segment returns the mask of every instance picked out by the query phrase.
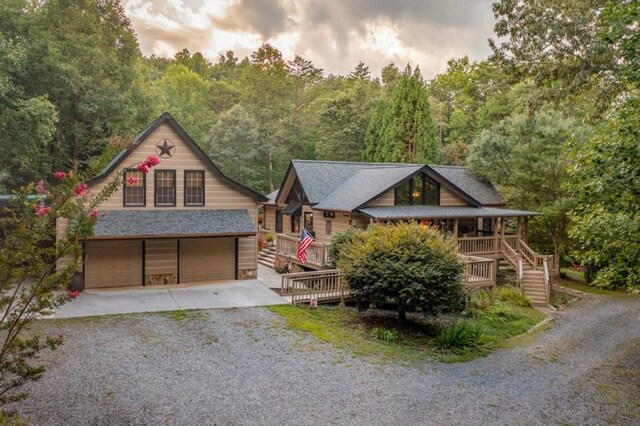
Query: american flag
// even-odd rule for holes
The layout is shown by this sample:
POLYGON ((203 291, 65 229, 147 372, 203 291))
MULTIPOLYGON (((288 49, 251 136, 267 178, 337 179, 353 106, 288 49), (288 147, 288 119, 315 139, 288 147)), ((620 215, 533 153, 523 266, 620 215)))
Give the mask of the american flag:
POLYGON ((301 233, 301 238, 298 246, 297 255, 298 260, 302 263, 306 263, 307 259, 306 250, 314 241, 313 237, 306 231, 303 227, 301 233))

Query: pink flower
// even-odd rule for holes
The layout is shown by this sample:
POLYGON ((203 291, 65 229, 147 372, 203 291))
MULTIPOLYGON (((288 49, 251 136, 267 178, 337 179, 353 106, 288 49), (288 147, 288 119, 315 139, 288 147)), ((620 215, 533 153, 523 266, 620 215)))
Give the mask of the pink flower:
POLYGON ((130 176, 132 177, 127 178, 127 180, 128 184, 133 186, 133 185, 137 184, 138 181, 136 177, 130 176))
POLYGON ((82 183, 82 184, 77 186, 73 191, 76 196, 81 196, 85 195, 88 186, 86 183, 82 183))
POLYGON ((160 159, 160 158, 155 155, 149 155, 145 161, 144 163, 148 166, 147 167, 151 168, 159 164, 161 160, 160 159))
POLYGON ((46 216, 51 212, 51 208, 43 205, 42 204, 38 204, 35 208, 35 215, 40 218, 46 216))
POLYGON ((147 174, 149 171, 149 167, 145 162, 141 163, 137 166, 137 170, 145 174, 147 174))
POLYGON ((67 293, 69 297, 73 298, 71 299, 76 299, 80 294, 80 292, 78 291, 73 291, 73 292, 69 290, 67 293))
POLYGON ((35 189, 36 193, 42 195, 47 194, 50 192, 46 190, 44 181, 42 180, 41 180, 36 184, 35 189))
POLYGON ((54 175, 58 180, 62 180, 66 178, 67 176, 66 172, 58 171, 54 173, 54 175))
POLYGON ((97 219, 98 215, 98 210, 99 209, 95 208, 89 213, 88 217, 91 219, 97 219))

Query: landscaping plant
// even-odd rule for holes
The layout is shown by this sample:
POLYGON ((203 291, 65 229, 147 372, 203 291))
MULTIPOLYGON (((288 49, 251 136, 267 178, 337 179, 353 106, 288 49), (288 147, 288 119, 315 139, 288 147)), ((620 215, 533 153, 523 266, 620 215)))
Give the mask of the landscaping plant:
POLYGON ((344 244, 337 262, 340 269, 344 272, 351 294, 361 308, 365 309, 372 303, 383 304, 391 301, 396 305, 400 323, 406 324, 406 310, 419 309, 426 315, 433 315, 443 311, 461 311, 464 307, 464 295, 461 283, 462 271, 462 264, 457 261, 455 244, 450 238, 434 229, 420 226, 415 223, 400 223, 392 226, 373 225, 367 230, 354 233, 352 240, 344 244))
POLYGON ((450 326, 440 331, 433 342, 437 348, 443 350, 456 351, 463 350, 468 348, 477 347, 480 343, 484 333, 484 329, 479 325, 470 321, 464 320, 458 320, 450 326))
MULTIPOLYGON (((73 173, 55 172, 51 186, 42 181, 26 186, 14 194, 9 207, 4 210, 0 223, 0 232, 3 238, 0 242, 0 358, 0 406, 26 397, 25 393, 18 391, 28 381, 39 379, 45 370, 44 366, 35 364, 39 351, 45 348, 54 349, 63 342, 63 335, 41 336, 29 334, 29 327, 34 320, 53 313, 55 309, 69 300, 78 296, 78 292, 63 292, 74 273, 80 269, 81 257, 81 240, 90 237, 99 215, 98 206, 122 187, 122 174, 118 173, 99 193, 92 194, 83 180, 73 173), (56 220, 67 219, 69 224, 66 235, 56 235, 56 220)), ((147 160, 134 167, 145 173, 161 161, 155 156, 149 156, 147 160)))

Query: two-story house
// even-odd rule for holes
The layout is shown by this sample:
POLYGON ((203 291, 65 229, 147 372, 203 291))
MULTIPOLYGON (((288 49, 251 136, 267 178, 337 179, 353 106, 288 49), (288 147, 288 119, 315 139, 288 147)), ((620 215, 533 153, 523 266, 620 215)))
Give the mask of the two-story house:
MULTIPOLYGON (((134 139, 131 145, 117 154, 102 172, 88 182, 90 191, 99 192, 117 172, 123 171, 122 188, 101 206, 93 237, 83 242, 83 258, 82 269, 86 288, 97 288, 162 284, 174 284, 257 278, 256 249, 257 205, 267 200, 263 196, 225 176, 169 113, 164 113, 134 139), (151 154, 161 157, 161 163, 146 175, 130 166, 145 160, 151 154)), ((66 219, 58 219, 58 234, 65 232, 67 225, 66 219)))

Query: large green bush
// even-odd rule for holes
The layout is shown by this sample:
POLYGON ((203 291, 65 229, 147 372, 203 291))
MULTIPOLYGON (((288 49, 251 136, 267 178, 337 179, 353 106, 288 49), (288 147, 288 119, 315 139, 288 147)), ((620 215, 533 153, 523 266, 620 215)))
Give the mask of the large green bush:
POLYGON ((345 230, 337 233, 332 237, 331 242, 329 246, 330 263, 331 267, 336 267, 337 261, 340 255, 342 249, 345 244, 352 241, 353 237, 358 230, 354 228, 348 228, 345 230))
POLYGON ((456 247, 452 240, 433 229, 424 228, 414 223, 401 223, 393 226, 374 225, 366 231, 356 231, 351 239, 342 246, 337 262, 339 268, 343 270, 351 293, 361 307, 365 307, 372 303, 387 303, 391 301, 397 305, 400 323, 406 322, 406 310, 418 308, 425 314, 436 314, 444 310, 454 311, 461 310, 464 305, 464 297, 461 283, 462 265, 456 258, 456 247))

